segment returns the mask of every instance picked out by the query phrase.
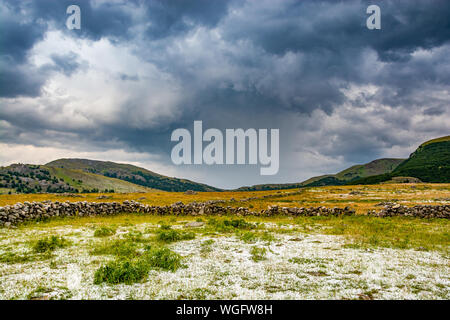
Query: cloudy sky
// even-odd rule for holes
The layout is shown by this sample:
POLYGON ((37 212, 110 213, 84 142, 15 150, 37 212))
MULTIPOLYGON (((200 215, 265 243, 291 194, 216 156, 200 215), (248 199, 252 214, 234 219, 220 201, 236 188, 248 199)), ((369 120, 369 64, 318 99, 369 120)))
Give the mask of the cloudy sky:
POLYGON ((450 1, 357 1, 274 1, 168 0, 154 1, 0 0, 0 166, 17 162, 42 164, 61 157, 77 157, 133 163, 162 174, 186 178, 220 187, 230 188, 260 183, 298 182, 315 175, 336 172, 354 164, 367 162, 380 157, 407 157, 422 141, 450 134, 450 1), (203 120, 203 128, 278 128, 280 132, 280 169, 277 175, 260 177, 258 165, 210 166, 205 165, 175 166, 170 159, 172 131, 177 128, 192 129, 194 120, 203 120), (71 3, 81 7, 81 30, 68 30, 66 9, 71 3), (372 3, 381 7, 381 30, 367 30, 367 8, 372 3))

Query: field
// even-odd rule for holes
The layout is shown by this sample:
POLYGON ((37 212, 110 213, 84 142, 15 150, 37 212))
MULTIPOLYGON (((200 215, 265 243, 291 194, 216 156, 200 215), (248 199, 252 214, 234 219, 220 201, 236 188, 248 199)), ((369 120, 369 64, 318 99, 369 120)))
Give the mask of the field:
POLYGON ((200 192, 194 195, 156 191, 145 193, 103 194, 109 198, 98 200, 99 194, 84 194, 80 197, 42 194, 0 196, 0 206, 26 201, 113 201, 136 200, 146 204, 167 205, 179 201, 187 202, 220 199, 228 201, 224 205, 251 207, 253 211, 265 208, 269 205, 351 207, 356 209, 359 215, 342 217, 234 217, 230 216, 214 217, 157 216, 137 214, 97 217, 60 218, 37 222, 30 222, 10 229, 0 228, 0 299, 450 299, 450 227, 447 219, 423 219, 408 217, 382 218, 363 216, 370 209, 380 209, 379 203, 394 202, 410 206, 418 204, 448 204, 450 200, 450 184, 386 184, 384 185, 307 188, 297 194, 289 195, 293 190, 251 192, 200 192), (245 202, 238 200, 256 198, 245 202))

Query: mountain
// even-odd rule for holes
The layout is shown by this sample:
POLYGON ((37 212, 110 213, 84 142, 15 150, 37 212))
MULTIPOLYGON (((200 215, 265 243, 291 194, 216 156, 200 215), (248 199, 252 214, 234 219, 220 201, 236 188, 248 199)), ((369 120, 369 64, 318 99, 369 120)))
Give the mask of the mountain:
POLYGON ((168 191, 176 191, 174 192, 191 190, 196 191, 220 191, 220 189, 203 184, 184 179, 173 178, 158 174, 143 168, 128 164, 114 163, 115 162, 81 159, 59 159, 46 164, 47 167, 73 170, 77 170, 89 173, 117 179, 129 182, 139 186, 168 191))
POLYGON ((410 156, 410 157, 397 166, 392 172, 355 180, 349 183, 352 184, 371 184, 390 181, 397 177, 412 177, 418 179, 423 182, 447 183, 450 182, 450 136, 446 136, 422 143, 410 156))
POLYGON ((128 182, 78 170, 57 168, 40 165, 20 164, 14 164, 4 167, 0 167, 0 193, 38 193, 42 192, 51 193, 59 193, 68 192, 72 193, 83 192, 135 192, 148 191, 151 189, 128 182))
POLYGON ((313 177, 299 183, 281 184, 268 184, 256 185, 249 187, 242 187, 237 190, 241 191, 273 190, 282 189, 287 189, 305 187, 311 187, 333 185, 342 185, 355 180, 366 177, 388 173, 392 171, 401 163, 406 159, 402 159, 384 158, 382 159, 378 159, 362 165, 355 165, 336 174, 331 174, 313 177))

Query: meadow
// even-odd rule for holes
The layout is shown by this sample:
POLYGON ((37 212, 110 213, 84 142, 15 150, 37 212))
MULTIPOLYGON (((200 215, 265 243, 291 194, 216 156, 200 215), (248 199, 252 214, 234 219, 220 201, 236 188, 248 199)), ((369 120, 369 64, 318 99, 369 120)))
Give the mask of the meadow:
POLYGON ((250 207, 257 211, 270 205, 289 206, 321 206, 338 207, 349 206, 356 209, 357 216, 333 217, 243 217, 228 216, 214 217, 158 216, 139 214, 125 214, 109 216, 54 218, 46 221, 28 222, 13 228, 0 228, 0 299, 450 299, 450 227, 447 219, 424 219, 409 217, 378 218, 364 215, 369 209, 379 209, 384 202, 394 202, 410 206, 418 204, 446 204, 450 202, 450 184, 386 184, 382 185, 303 188, 300 193, 292 194, 292 190, 249 192, 201 192, 197 194, 172 193, 156 191, 145 193, 84 194, 80 197, 54 194, 0 195, 0 206, 26 201, 115 201, 134 200, 149 204, 166 205, 179 201, 184 203, 217 199, 226 200, 225 205, 250 207))

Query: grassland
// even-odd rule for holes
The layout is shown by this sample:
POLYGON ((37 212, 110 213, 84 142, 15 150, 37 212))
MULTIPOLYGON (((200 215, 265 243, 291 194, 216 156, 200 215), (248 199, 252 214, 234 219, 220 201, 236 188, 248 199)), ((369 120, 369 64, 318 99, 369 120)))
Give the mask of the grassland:
POLYGON ((249 207, 253 210, 266 209, 268 205, 276 205, 288 207, 307 207, 311 206, 342 207, 349 206, 355 209, 357 213, 364 214, 370 209, 379 209, 378 204, 384 202, 395 202, 409 206, 420 204, 437 204, 450 203, 450 184, 421 184, 397 184, 342 186, 333 186, 298 189, 244 192, 199 192, 195 194, 186 194, 179 192, 169 192, 153 190, 149 192, 127 193, 102 193, 80 194, 75 197, 62 194, 24 194, 0 195, 0 206, 9 205, 25 201, 42 201, 46 200, 59 201, 82 201, 105 202, 133 200, 146 204, 157 205, 169 205, 179 201, 186 203, 194 201, 201 202, 209 200, 227 200, 224 205, 249 207), (258 199, 244 202, 238 200, 258 197, 258 199), (294 191, 301 190, 300 194, 289 195, 294 191), (99 201, 99 196, 106 196, 99 201), (270 195, 267 199, 262 197, 270 195))
MULTIPOLYGON (((450 230, 448 220, 405 217, 380 218, 361 215, 341 217, 231 217, 183 217, 124 214, 115 216, 57 218, 46 221, 25 223, 12 229, 0 228, 0 299, 450 299, 450 230), (200 226, 186 227, 195 220, 200 226)), ((0 196, 1 205, 23 201, 64 200, 109 201, 138 200, 144 203, 163 205, 181 201, 185 202, 224 199, 227 205, 265 208, 269 205, 294 206, 352 206, 362 213, 382 202, 393 201, 407 205, 450 203, 450 184, 409 184, 403 185, 350 186, 309 188, 296 195, 288 195, 293 190, 254 192, 216 192, 192 194, 161 192, 118 194, 106 194, 112 198, 97 200, 98 194, 86 194, 84 198, 39 194, 0 196), (237 201, 250 197, 259 199, 243 202, 237 201)))

